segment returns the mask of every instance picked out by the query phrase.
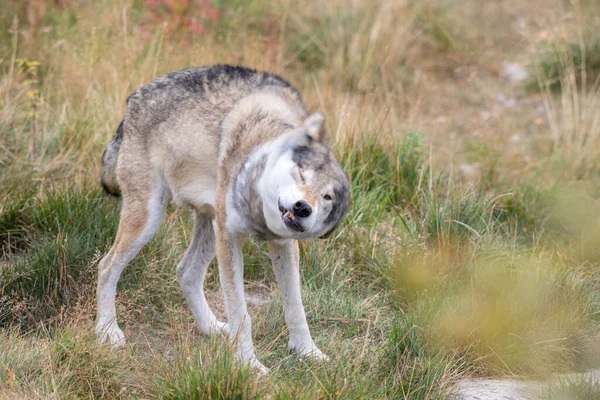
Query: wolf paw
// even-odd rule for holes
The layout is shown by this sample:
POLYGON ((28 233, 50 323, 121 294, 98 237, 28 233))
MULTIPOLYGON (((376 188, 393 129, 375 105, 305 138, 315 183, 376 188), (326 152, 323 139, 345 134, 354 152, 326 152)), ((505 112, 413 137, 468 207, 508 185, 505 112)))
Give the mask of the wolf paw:
POLYGON ((247 364, 253 369, 255 370, 262 375, 268 375, 271 371, 266 367, 254 356, 253 357, 246 359, 240 357, 241 362, 247 364))
POLYGON ((227 323, 221 322, 215 319, 208 324, 200 326, 201 333, 209 337, 215 337, 221 335, 228 336, 230 332, 230 329, 227 323))
POLYGON ((269 375, 270 370, 261 363, 254 354, 254 352, 244 352, 238 349, 237 354, 238 360, 243 364, 247 364, 253 369, 263 375, 269 375))
POLYGON ((327 362, 331 359, 325 354, 313 343, 306 345, 295 345, 290 343, 289 347, 290 351, 297 354, 302 357, 306 358, 310 358, 316 361, 322 361, 327 362))
POLYGON ((268 375, 271 371, 261 363, 258 359, 254 358, 254 359, 248 361, 251 367, 261 374, 264 375, 268 375))
POLYGON ((98 325, 95 330, 97 340, 96 340, 98 344, 102 344, 108 341, 112 349, 118 349, 123 347, 126 343, 125 336, 123 332, 116 323, 111 323, 107 325, 98 325))

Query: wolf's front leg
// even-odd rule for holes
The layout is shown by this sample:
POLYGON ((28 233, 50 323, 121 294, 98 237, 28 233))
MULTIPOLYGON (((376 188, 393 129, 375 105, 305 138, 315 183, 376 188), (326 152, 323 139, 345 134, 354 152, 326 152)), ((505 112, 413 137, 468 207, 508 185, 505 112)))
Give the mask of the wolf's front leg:
POLYGON ((256 357, 251 335, 251 319, 247 309, 244 292, 243 269, 243 257, 242 252, 243 238, 238 235, 233 235, 225 231, 224 227, 217 221, 216 237, 220 284, 223 292, 230 331, 229 338, 233 341, 237 355, 241 360, 257 368, 264 373, 268 373, 268 370, 256 357))
POLYGON ((280 288, 283 302, 286 322, 288 326, 290 336, 289 345, 290 350, 297 352, 301 355, 312 357, 317 359, 328 360, 328 358, 315 344, 311 336, 307 322, 304 309, 301 298, 301 294, 299 270, 299 250, 297 241, 292 240, 269 241, 269 248, 275 275, 280 288))

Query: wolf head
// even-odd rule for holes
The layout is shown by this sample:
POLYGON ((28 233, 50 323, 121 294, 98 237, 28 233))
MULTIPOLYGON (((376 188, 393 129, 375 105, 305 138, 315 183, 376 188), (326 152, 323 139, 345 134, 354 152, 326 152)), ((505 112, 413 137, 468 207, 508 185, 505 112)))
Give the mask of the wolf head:
POLYGON ((349 185, 347 177, 330 149, 323 141, 325 132, 323 126, 324 116, 318 112, 307 117, 302 126, 288 131, 277 139, 267 161, 267 166, 259 184, 266 224, 272 232, 283 238, 303 239, 329 236, 337 227, 349 207, 349 185))

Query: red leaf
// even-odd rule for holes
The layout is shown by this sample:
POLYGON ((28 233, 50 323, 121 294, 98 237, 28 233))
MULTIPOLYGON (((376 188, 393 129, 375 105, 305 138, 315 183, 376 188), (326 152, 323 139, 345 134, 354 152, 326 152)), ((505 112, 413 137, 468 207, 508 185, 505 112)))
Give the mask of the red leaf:
POLYGON ((144 3, 144 4, 147 8, 154 9, 159 8, 162 2, 161 0, 145 0, 144 3))
POLYGON ((209 6, 208 10, 205 12, 207 12, 207 16, 209 20, 214 21, 219 17, 220 13, 220 11, 216 9, 209 6))
POLYGON ((194 20, 190 19, 189 18, 186 22, 186 26, 187 25, 190 32, 199 34, 203 33, 204 28, 203 25, 194 20))

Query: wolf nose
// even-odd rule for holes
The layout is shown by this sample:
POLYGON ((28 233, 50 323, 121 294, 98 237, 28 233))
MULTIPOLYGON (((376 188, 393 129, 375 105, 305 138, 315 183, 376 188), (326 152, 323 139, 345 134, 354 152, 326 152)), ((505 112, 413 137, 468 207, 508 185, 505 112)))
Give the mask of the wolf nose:
POLYGON ((312 209, 310 205, 304 200, 300 200, 295 203, 293 207, 293 211, 295 215, 301 218, 305 218, 311 215, 312 211, 312 209))

